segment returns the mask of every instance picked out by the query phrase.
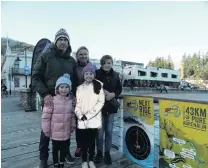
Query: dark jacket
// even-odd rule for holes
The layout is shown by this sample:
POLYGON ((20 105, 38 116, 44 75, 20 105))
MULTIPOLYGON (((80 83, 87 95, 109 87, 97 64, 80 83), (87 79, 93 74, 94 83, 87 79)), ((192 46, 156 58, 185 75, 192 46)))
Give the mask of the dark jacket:
POLYGON ((76 92, 77 82, 77 72, 76 68, 77 68, 76 62, 73 57, 70 56, 71 51, 71 47, 67 49, 67 51, 63 54, 58 50, 56 46, 53 46, 49 51, 39 56, 34 66, 34 68, 32 74, 32 83, 34 88, 40 95, 43 99, 46 95, 51 94, 53 97, 55 94, 55 86, 57 79, 65 73, 68 73, 70 76, 72 84, 72 92, 74 93, 76 92))
MULTIPOLYGON (((101 68, 97 70, 96 71, 96 79, 101 81, 103 84, 103 89, 108 90, 106 91, 115 93, 116 96, 114 97, 117 99, 119 95, 120 95, 122 91, 122 87, 120 79, 118 73, 111 69, 109 73, 107 73, 101 68)), ((103 114, 113 113, 117 113, 118 109, 116 108, 110 103, 106 100, 104 106, 102 110, 103 114)))

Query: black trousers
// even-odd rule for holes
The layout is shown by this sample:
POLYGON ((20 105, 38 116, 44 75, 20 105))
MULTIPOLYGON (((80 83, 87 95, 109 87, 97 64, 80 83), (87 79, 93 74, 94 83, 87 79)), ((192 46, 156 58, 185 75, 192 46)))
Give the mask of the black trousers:
MULTIPOLYGON (((48 154, 49 148, 49 146, 50 138, 46 136, 45 135, 41 129, 40 141, 39 146, 40 156, 40 160, 48 160, 49 152, 48 154)), ((67 153, 70 154, 70 149, 69 151, 70 143, 70 138, 68 141, 67 153)))
POLYGON ((80 144, 82 155, 82 161, 85 162, 87 161, 87 153, 89 153, 89 161, 93 161, 94 153, 95 143, 95 139, 97 135, 97 131, 99 130, 96 129, 79 129, 77 130, 79 134, 81 139, 80 140, 80 144))
MULTIPOLYGON (((77 127, 76 128, 76 133, 75 134, 76 138, 77 148, 81 148, 80 141, 81 137, 77 127)), ((78 120, 76 118, 76 127, 78 123, 77 124, 78 120)))
MULTIPOLYGON (((78 130, 78 128, 76 128, 76 138, 77 148, 81 148, 80 141, 81 138, 80 133, 78 130)), ((94 141, 93 148, 94 154, 95 156, 95 143, 94 141)))
MULTIPOLYGON (((79 130, 78 132, 78 128, 76 128, 76 138, 77 148, 81 148, 81 146, 80 141, 82 137, 81 136, 79 130)), ((95 143, 94 141, 93 148, 94 154, 95 156, 95 143)), ((76 121, 77 121, 77 120, 76 119, 76 121)), ((77 123, 76 124, 77 126, 77 123)))
POLYGON ((61 162, 63 163, 65 161, 65 157, 67 153, 68 144, 68 140, 64 141, 60 141, 52 140, 52 144, 53 148, 52 146, 53 151, 52 149, 53 157, 53 163, 55 164, 61 162), (60 152, 60 160, 59 157, 59 150, 60 152))

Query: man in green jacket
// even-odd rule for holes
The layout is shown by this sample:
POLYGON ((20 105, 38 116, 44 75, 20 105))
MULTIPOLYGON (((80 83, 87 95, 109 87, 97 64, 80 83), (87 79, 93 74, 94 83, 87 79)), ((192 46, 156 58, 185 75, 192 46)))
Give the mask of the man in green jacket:
MULTIPOLYGON (((65 73, 71 74, 70 75, 72 83, 72 91, 75 95, 78 80, 77 75, 77 67, 76 62, 72 56, 71 58, 71 53, 72 51, 70 43, 70 39, 68 34, 65 29, 61 29, 56 33, 55 37, 55 41, 53 46, 52 44, 48 52, 46 52, 39 56, 34 66, 34 68, 32 74, 32 80, 33 86, 35 89, 43 99, 45 104, 51 104, 53 103, 52 98, 55 94, 55 86, 57 79, 65 73)), ((43 131, 41 131, 40 142, 39 146, 40 154, 40 168, 47 168, 47 162, 49 154, 48 155, 49 147, 48 149, 50 138, 44 135, 43 131)), ((69 149, 68 152, 66 156, 66 160, 69 164, 73 164, 75 159, 71 157, 69 149)), ((70 141, 69 144, 70 146, 70 141)))

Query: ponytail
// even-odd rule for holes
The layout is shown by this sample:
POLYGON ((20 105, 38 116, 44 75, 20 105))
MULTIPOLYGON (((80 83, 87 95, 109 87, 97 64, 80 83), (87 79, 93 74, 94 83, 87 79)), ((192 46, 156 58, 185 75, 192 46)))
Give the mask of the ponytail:
POLYGON ((96 80, 94 80, 92 81, 93 85, 94 93, 97 94, 99 94, 101 89, 101 83, 96 80))

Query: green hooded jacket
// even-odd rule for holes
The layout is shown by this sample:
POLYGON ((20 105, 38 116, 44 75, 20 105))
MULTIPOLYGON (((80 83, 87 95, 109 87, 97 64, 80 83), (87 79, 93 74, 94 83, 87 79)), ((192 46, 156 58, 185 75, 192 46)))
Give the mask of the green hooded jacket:
POLYGON ((53 96, 55 95, 55 86, 57 79, 65 73, 69 73, 72 84, 72 91, 75 95, 78 80, 77 75, 77 67, 76 62, 73 57, 70 56, 71 50, 71 46, 68 47, 65 53, 61 53, 61 51, 59 51, 55 45, 52 45, 49 51, 46 52, 39 56, 34 66, 32 74, 32 80, 33 88, 39 93, 42 98, 49 94, 53 96))

